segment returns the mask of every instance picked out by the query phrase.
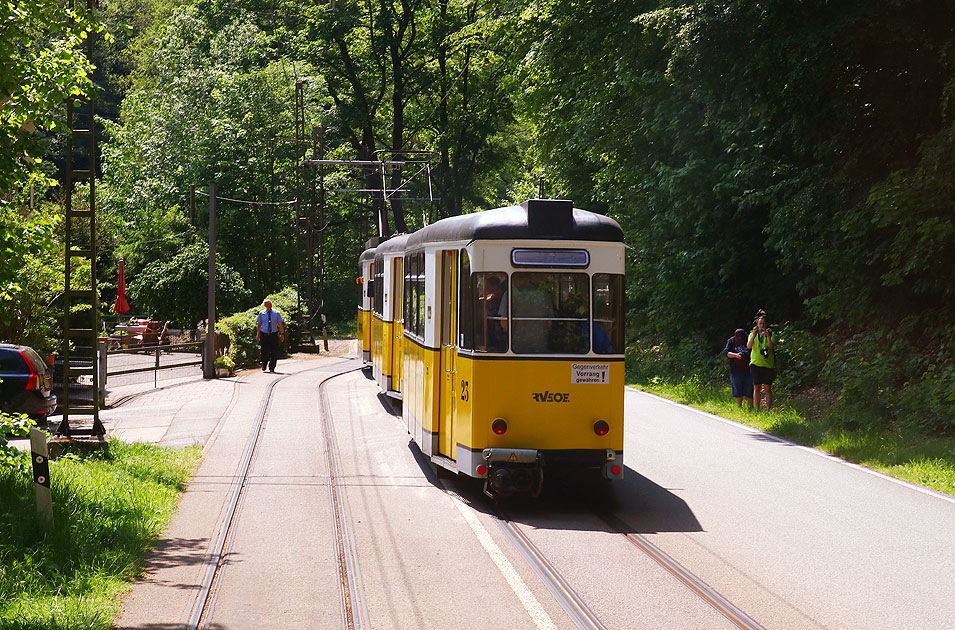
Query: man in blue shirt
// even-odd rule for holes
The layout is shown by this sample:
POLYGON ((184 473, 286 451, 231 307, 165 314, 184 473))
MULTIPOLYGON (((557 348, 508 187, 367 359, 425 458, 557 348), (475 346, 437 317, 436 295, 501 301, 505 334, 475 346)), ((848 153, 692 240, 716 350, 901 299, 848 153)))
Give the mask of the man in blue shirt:
POLYGON ((284 341, 284 320, 279 312, 272 309, 272 302, 267 299, 263 302, 264 309, 257 314, 257 338, 260 342, 262 370, 268 369, 274 373, 278 357, 278 350, 279 340, 284 341))

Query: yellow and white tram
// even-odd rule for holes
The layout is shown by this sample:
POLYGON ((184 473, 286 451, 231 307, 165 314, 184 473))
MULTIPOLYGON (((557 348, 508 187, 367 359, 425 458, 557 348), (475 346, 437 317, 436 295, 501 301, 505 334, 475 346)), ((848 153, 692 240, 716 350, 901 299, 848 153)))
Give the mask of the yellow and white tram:
POLYGON ((362 253, 359 259, 359 274, 358 281, 360 288, 360 295, 358 313, 357 331, 363 363, 367 365, 371 363, 372 345, 372 302, 374 298, 374 268, 373 270, 375 249, 370 247, 362 253))
POLYGON ((372 332, 372 363, 373 375, 382 391, 388 395, 398 399, 402 399, 401 380, 403 364, 403 336, 402 305, 403 283, 403 254, 408 235, 399 235, 381 243, 375 250, 374 261, 374 277, 375 293, 373 301, 372 332))
POLYGON ((381 263, 381 276, 373 281, 375 296, 387 286, 380 311, 382 346, 372 344, 374 371, 384 391, 401 392, 404 422, 417 444, 437 465, 472 477, 485 478, 485 491, 493 495, 540 492, 545 469, 592 469, 613 480, 623 477, 624 311, 624 248, 622 230, 612 218, 578 209, 565 200, 530 200, 520 205, 444 219, 413 233, 379 245, 373 257, 381 263), (401 372, 394 371, 395 347, 403 358, 401 372), (398 329, 404 333, 400 344, 395 343, 398 329), (403 273, 403 287, 395 283, 403 273), (395 309, 400 298, 400 317, 395 309))

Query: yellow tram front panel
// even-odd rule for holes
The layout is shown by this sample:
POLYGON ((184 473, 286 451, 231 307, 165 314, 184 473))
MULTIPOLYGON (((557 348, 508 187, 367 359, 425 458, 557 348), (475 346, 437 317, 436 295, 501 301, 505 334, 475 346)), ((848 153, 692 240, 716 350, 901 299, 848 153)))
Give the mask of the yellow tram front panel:
POLYGON ((462 390, 458 406, 457 442, 473 451, 491 447, 503 447, 542 450, 583 449, 623 451, 624 361, 601 361, 593 358, 550 360, 476 360, 467 356, 458 356, 457 369, 462 390), (500 417, 507 423, 507 433, 497 436, 491 429, 491 422, 500 417), (595 432, 594 425, 599 419, 607 422, 611 430, 603 437, 595 432))

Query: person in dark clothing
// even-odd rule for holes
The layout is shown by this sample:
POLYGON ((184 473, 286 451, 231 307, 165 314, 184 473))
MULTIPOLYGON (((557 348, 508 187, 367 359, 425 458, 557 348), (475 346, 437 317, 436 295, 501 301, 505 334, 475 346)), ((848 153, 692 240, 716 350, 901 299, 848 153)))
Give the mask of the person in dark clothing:
POLYGON ((727 340, 723 353, 728 359, 732 393, 738 405, 742 407, 742 399, 746 399, 751 408, 753 404, 753 383, 750 371, 750 357, 751 351, 747 346, 746 333, 744 329, 737 329, 732 337, 727 340))
POLYGON ((284 320, 281 314, 272 308, 272 302, 267 299, 263 303, 264 309, 258 313, 256 326, 257 336, 260 343, 262 370, 268 369, 274 373, 277 364, 279 345, 279 340, 284 341, 284 320))

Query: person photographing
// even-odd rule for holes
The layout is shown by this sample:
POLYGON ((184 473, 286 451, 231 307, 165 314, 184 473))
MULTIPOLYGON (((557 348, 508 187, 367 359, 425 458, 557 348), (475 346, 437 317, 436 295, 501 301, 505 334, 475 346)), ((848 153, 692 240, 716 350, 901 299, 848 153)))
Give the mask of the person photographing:
POLYGON ((753 382, 753 403, 756 410, 760 409, 762 398, 762 393, 765 392, 765 407, 767 411, 771 409, 772 403, 772 385, 775 374, 775 360, 774 351, 775 343, 772 332, 768 327, 766 316, 761 310, 757 317, 756 325, 750 333, 747 342, 747 348, 751 349, 750 362, 750 370, 753 382))

